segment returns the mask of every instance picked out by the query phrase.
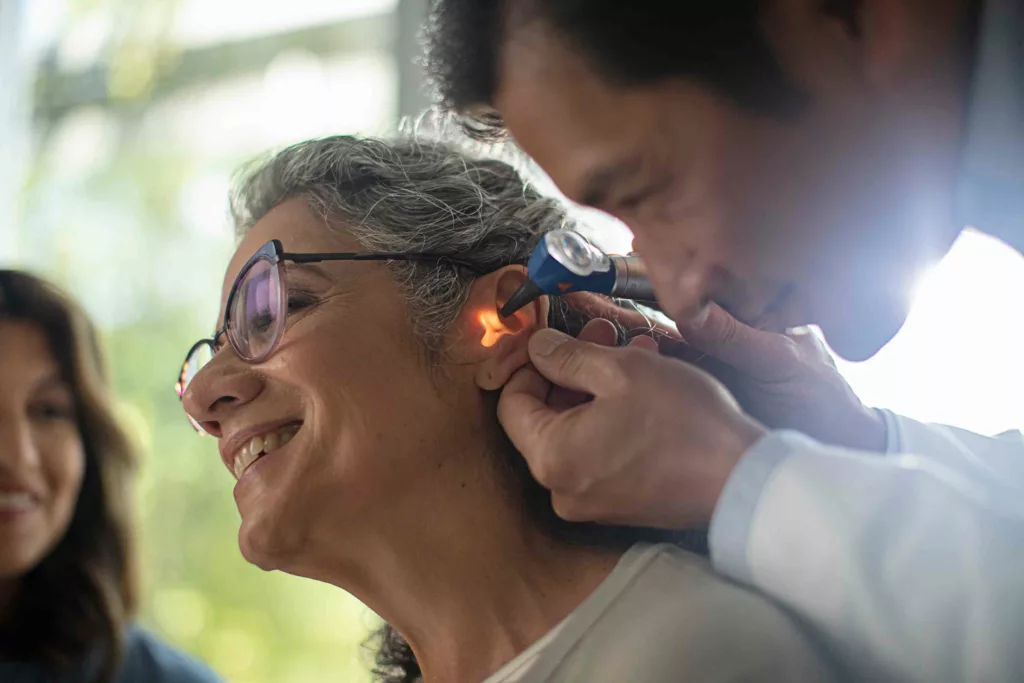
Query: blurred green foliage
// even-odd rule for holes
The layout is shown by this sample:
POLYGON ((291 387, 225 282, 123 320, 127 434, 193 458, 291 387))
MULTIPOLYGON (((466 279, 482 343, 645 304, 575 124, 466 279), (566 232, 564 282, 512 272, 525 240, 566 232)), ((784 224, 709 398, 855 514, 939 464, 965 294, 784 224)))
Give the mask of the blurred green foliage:
POLYGON ((268 683, 272 681, 355 681, 369 679, 358 647, 374 621, 363 606, 338 588, 277 573, 267 574, 243 561, 237 546, 238 515, 231 494, 233 480, 221 462, 213 439, 198 436, 186 421, 172 389, 173 369, 191 340, 188 311, 167 310, 152 319, 109 331, 107 338, 123 417, 145 454, 138 493, 145 592, 143 622, 173 642, 207 661, 231 681, 268 683))
MULTIPOLYGON (((179 112, 190 110, 189 92, 173 103, 148 100, 175 50, 165 35, 175 11, 175 0, 81 0, 73 2, 62 32, 98 16, 114 27, 99 62, 105 70, 109 103, 72 108, 50 119, 36 111, 36 151, 25 187, 15 241, 18 263, 40 272, 72 291, 95 317, 105 337, 122 417, 140 446, 142 459, 138 484, 139 537, 144 583, 142 622, 174 644, 204 660, 227 679, 241 683, 316 683, 322 681, 369 681, 369 666, 361 645, 377 618, 350 596, 334 587, 277 573, 267 574, 243 561, 237 546, 238 516, 231 493, 233 480, 220 461, 214 440, 193 432, 172 389, 184 353, 196 338, 210 334, 216 317, 222 276, 234 243, 225 217, 227 177, 240 162, 263 150, 244 147, 212 152, 167 134, 179 112), (221 196, 211 210, 194 217, 208 205, 208 179, 221 196)), ((213 112, 207 115, 211 126, 230 126, 231 113, 213 112)))

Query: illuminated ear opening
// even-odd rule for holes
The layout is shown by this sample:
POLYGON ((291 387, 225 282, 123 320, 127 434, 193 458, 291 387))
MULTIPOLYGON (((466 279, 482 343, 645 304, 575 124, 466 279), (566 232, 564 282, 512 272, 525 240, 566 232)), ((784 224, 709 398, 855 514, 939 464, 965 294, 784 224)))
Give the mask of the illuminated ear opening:
POLYGON ((529 362, 527 343, 532 332, 547 326, 549 303, 546 296, 539 298, 508 317, 502 317, 498 311, 527 278, 526 268, 516 265, 506 267, 477 279, 474 283, 464 311, 470 318, 465 321, 472 337, 478 344, 476 379, 478 386, 486 390, 496 390, 501 388, 517 370, 529 362))
POLYGON ((478 320, 483 330, 483 335, 480 341, 481 346, 488 348, 495 346, 501 338, 507 334, 514 334, 510 324, 514 325, 516 321, 514 317, 508 321, 504 320, 497 310, 491 310, 485 308, 478 313, 478 320))

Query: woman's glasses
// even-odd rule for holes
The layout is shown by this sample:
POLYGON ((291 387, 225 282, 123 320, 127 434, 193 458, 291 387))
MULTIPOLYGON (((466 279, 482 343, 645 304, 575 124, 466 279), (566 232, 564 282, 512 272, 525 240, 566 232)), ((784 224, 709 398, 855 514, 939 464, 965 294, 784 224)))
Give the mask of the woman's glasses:
MULTIPOLYGON (((197 341, 188 352, 176 382, 176 392, 181 399, 193 378, 214 356, 219 348, 221 336, 225 335, 231 347, 240 359, 250 363, 258 363, 270 357, 278 346, 285 332, 288 303, 288 292, 284 262, 309 263, 328 261, 410 261, 437 264, 449 264, 467 269, 475 275, 481 274, 481 269, 454 256, 438 254, 360 253, 285 253, 279 240, 272 240, 261 247, 246 263, 240 271, 229 292, 224 311, 224 324, 212 337, 197 341)), ((189 420, 200 433, 205 433, 201 426, 189 415, 189 420)))

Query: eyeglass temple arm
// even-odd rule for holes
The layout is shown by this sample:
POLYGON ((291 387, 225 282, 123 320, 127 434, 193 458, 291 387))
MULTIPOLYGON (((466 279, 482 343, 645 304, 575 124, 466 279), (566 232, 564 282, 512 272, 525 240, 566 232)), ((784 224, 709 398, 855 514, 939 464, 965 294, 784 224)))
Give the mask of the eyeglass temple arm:
POLYGON ((479 274, 484 273, 479 267, 469 262, 447 254, 434 254, 424 253, 414 254, 381 252, 383 253, 319 253, 313 254, 291 253, 282 253, 278 256, 284 260, 289 260, 299 263, 310 263, 328 261, 408 261, 438 263, 447 262, 467 269, 479 274))

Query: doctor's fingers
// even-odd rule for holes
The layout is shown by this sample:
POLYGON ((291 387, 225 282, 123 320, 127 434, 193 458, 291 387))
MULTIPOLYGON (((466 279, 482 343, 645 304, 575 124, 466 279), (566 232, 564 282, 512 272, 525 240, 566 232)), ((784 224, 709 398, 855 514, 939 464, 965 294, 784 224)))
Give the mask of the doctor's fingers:
POLYGON ((760 381, 772 382, 789 377, 807 361, 803 358, 807 352, 802 346, 803 342, 784 334, 756 329, 738 320, 715 303, 709 303, 706 317, 700 324, 683 324, 679 326, 680 333, 691 348, 709 356, 738 372, 760 381))
POLYGON ((658 358, 644 350, 646 343, 629 347, 609 347, 578 340, 554 330, 540 330, 531 337, 529 344, 530 359, 536 371, 553 384, 573 391, 582 392, 598 397, 616 395, 628 392, 636 379, 654 370, 658 358))
MULTIPOLYGON (((577 336, 578 340, 593 343, 601 346, 612 347, 617 345, 618 335, 615 325, 606 319, 598 318, 589 320, 577 336)), ((576 391, 555 385, 553 385, 546 401, 550 407, 560 410, 564 410, 589 401, 593 396, 584 392, 576 391)))
POLYGON ((570 305, 594 318, 602 318, 618 323, 625 331, 628 338, 641 334, 645 334, 656 338, 665 337, 681 339, 680 335, 673 327, 663 324, 655 318, 637 309, 619 304, 607 296, 586 292, 575 292, 564 296, 570 305))
POLYGON ((575 476, 578 454, 590 450, 592 443, 586 432, 581 430, 580 423, 586 428, 586 414, 594 407, 590 402, 570 406, 552 405, 548 398, 551 384, 532 368, 526 365, 513 376, 502 391, 498 405, 498 417, 508 437, 526 460, 533 475, 543 486, 550 488, 571 485, 575 476))

